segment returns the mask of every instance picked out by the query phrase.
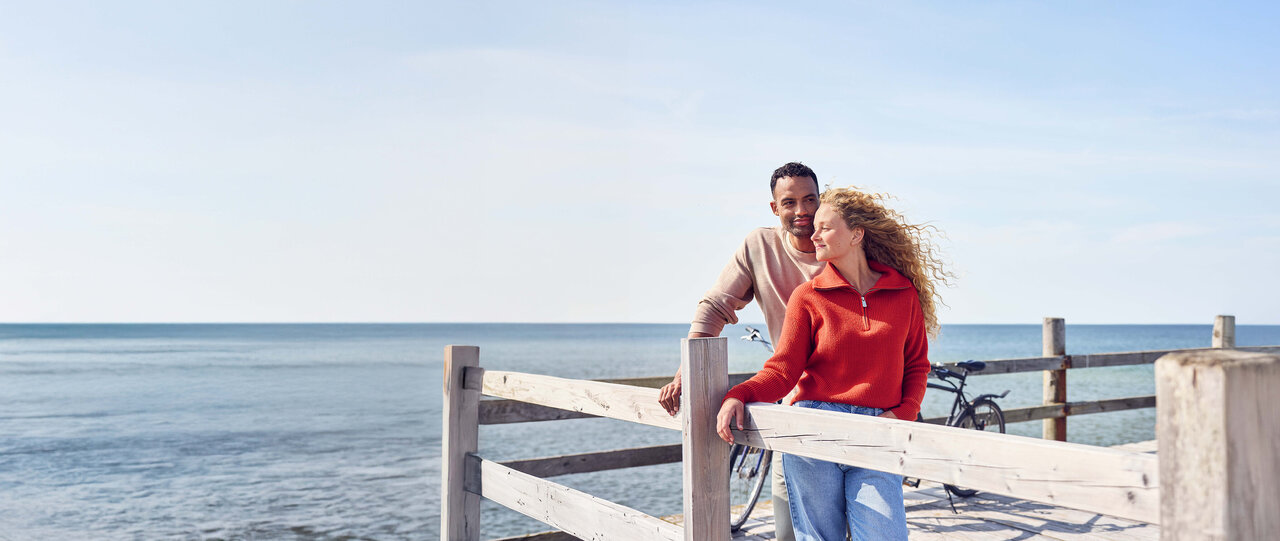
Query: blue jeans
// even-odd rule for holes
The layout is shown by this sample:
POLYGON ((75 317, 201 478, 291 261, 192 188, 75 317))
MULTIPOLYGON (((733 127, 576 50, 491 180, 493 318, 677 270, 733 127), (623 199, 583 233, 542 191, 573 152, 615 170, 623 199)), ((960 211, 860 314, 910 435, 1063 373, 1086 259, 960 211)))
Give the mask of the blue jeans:
MULTIPOLYGON (((907 533, 901 476, 872 470, 786 454, 783 462, 792 521, 797 541, 837 541, 844 539, 847 527, 853 541, 907 540, 907 533)), ((794 406, 830 411, 867 415, 879 415, 885 410, 844 404, 805 400, 796 402, 794 406)))

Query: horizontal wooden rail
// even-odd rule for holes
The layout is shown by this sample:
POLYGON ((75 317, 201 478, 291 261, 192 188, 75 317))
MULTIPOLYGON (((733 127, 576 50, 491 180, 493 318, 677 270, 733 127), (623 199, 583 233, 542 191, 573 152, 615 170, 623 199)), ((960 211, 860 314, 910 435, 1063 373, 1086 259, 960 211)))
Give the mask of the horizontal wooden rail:
POLYGON ((1006 423, 1014 423, 1071 416, 1146 408, 1152 408, 1156 406, 1156 397, 1152 395, 1110 399, 1092 401, 1084 401, 1010 409, 1003 411, 1006 423))
POLYGON ((1157 458, 1147 454, 1002 434, 798 408, 755 403, 748 405, 748 424, 745 431, 734 431, 735 441, 779 451, 1004 494, 1025 499, 1153 523, 1160 521, 1157 458))
POLYGON ((681 462, 682 444, 673 444, 598 452, 506 461, 501 464, 521 472, 541 478, 578 473, 584 473, 681 462))
POLYGON ((586 413, 565 410, 553 407, 506 399, 487 399, 481 401, 479 405, 479 425, 490 425, 588 418, 594 418, 599 416, 586 413))
MULTIPOLYGON (((479 403, 479 425, 489 425, 598 417, 591 414, 507 399, 486 399, 479 403)), ((592 381, 648 388, 659 388, 672 380, 668 377, 652 377, 648 378, 625 378, 592 380, 592 381)), ((729 373, 729 386, 735 385, 751 377, 755 373, 729 373)))
POLYGON ((681 430, 680 418, 669 415, 658 403, 659 390, 612 383, 577 380, 516 372, 485 370, 481 368, 467 368, 466 385, 479 384, 483 394, 604 417, 675 430, 681 430))
MULTIPOLYGON (((1216 351, 1212 348, 1200 348, 1196 349, 1180 349, 1088 354, 1074 354, 1058 356, 987 360, 983 371, 971 373, 970 376, 978 376, 1051 370, 1073 369, 1148 364, 1153 364, 1160 356, 1170 353, 1184 352, 1195 353, 1216 351)), ((1250 346, 1233 348, 1238 351, 1262 353, 1280 353, 1280 346, 1250 346)), ((956 370, 957 363, 942 363, 948 367, 956 370)))
POLYGON ((468 477, 466 490, 550 525, 582 539, 604 539, 626 541, 651 541, 656 540, 679 541, 684 539, 683 528, 641 512, 516 470, 469 454, 467 463, 468 477))

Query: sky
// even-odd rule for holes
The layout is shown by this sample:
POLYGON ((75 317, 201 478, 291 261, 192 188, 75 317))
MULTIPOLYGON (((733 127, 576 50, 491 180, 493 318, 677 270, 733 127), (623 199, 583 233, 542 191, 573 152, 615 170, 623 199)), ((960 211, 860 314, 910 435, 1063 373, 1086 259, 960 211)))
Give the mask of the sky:
MULTIPOLYGON (((940 244, 957 280, 943 289, 942 323, 1026 323, 1059 316, 1071 323, 1211 323, 1215 314, 1235 314, 1238 324, 1280 324, 1280 32, 1280 5, 1274 3, 1092 2, 301 2, 0 2, 0 322, 684 322, 749 230, 779 223, 769 209, 768 176, 786 161, 803 161, 827 184, 891 193, 893 207, 946 233, 940 244)), ((752 307, 742 321, 763 321, 752 307)))

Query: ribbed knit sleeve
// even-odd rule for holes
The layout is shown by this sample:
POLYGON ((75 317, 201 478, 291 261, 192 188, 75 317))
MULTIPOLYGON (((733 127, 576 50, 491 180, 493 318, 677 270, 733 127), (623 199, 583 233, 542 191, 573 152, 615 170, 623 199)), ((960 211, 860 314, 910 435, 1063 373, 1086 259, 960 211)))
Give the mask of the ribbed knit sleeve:
POLYGON ((749 253, 748 242, 744 241, 727 265, 723 268, 714 285, 705 294, 695 309, 695 313, 689 331, 703 333, 713 336, 719 336, 726 324, 736 324, 738 320, 736 313, 750 303, 754 296, 752 263, 749 253))
POLYGON ((898 406, 890 410, 900 419, 914 421, 919 413, 924 395, 927 388, 927 378, 930 371, 930 364, 928 358, 928 342, 927 333, 924 327, 923 312, 918 302, 912 303, 913 311, 910 328, 904 341, 903 358, 902 401, 898 406))
POLYGON ((806 305, 811 302, 814 294, 811 284, 803 284, 793 292, 788 302, 781 335, 776 343, 777 350, 757 374, 748 380, 734 387, 726 394, 725 399, 736 398, 745 403, 756 402, 774 402, 782 398, 793 389, 804 371, 809 358, 814 348, 814 341, 812 315, 806 305))

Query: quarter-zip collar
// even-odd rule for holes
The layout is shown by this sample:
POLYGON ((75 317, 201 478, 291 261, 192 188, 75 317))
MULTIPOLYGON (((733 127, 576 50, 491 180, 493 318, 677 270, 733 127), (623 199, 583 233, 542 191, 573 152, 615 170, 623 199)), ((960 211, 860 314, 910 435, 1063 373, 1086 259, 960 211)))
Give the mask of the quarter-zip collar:
POLYGON ((868 259, 868 266, 874 271, 881 273, 880 277, 868 292, 860 293, 829 263, 813 280, 813 287, 817 290, 827 290, 846 289, 855 294, 865 295, 878 290, 887 290, 906 289, 912 287, 912 282, 896 270, 888 266, 868 259))

